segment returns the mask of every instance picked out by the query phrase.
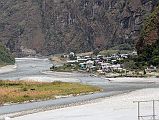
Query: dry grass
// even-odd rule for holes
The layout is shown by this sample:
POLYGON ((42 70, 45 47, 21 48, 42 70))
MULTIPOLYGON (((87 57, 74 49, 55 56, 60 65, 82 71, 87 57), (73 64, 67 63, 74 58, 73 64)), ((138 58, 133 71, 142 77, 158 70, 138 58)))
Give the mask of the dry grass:
POLYGON ((82 53, 76 54, 79 56, 90 56, 94 53, 92 52, 84 52, 86 53, 82 53))
POLYGON ((100 91, 100 89, 92 86, 79 84, 80 83, 71 83, 57 82, 47 83, 35 82, 29 81, 31 82, 25 81, 0 81, 0 103, 1 105, 5 103, 14 103, 27 101, 36 100, 52 99, 56 97, 54 96, 68 95, 73 94, 71 95, 76 95, 82 93, 87 93, 91 92, 100 91))
POLYGON ((55 55, 51 57, 50 60, 53 61, 54 64, 62 64, 66 63, 67 59, 68 58, 61 58, 61 56, 59 55, 55 55))

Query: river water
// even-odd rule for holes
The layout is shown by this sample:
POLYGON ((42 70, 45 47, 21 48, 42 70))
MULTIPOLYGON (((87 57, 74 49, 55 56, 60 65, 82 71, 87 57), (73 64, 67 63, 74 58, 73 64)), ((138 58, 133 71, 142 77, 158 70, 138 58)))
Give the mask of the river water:
POLYGON ((48 81, 48 82, 55 81, 74 82, 78 82, 86 84, 93 85, 103 88, 103 92, 101 93, 94 94, 81 96, 79 97, 73 97, 62 99, 53 100, 37 102, 22 104, 15 105, 3 106, 0 107, 0 115, 11 113, 24 111, 34 109, 53 106, 58 106, 75 103, 77 102, 81 102, 94 99, 100 98, 102 97, 106 97, 127 92, 145 88, 154 88, 159 87, 159 85, 158 84, 143 82, 142 83, 136 82, 129 83, 125 82, 126 83, 113 82, 109 82, 108 78, 100 77, 93 77, 88 74, 76 73, 65 73, 49 72, 49 68, 53 65, 52 64, 48 59, 32 58, 16 58, 16 62, 17 68, 16 70, 11 72, 0 74, 0 79, 3 80, 27 80, 48 81))
POLYGON ((57 81, 72 82, 76 82, 87 83, 93 85, 97 85, 101 84, 101 86, 104 82, 104 84, 108 82, 105 78, 92 77, 88 74, 76 73, 65 73, 63 72, 59 73, 55 72, 51 72, 50 73, 49 68, 54 64, 46 58, 47 59, 31 58, 16 58, 16 61, 17 69, 14 71, 7 73, 0 74, 0 80, 29 80, 46 81, 50 82, 53 81, 57 81))
POLYGON ((47 59, 31 58, 16 58, 16 62, 15 64, 17 65, 17 69, 14 71, 7 73, 0 74, 0 79, 3 80, 17 80, 21 78, 29 76, 42 75, 42 72, 49 69, 49 67, 53 64, 47 59))

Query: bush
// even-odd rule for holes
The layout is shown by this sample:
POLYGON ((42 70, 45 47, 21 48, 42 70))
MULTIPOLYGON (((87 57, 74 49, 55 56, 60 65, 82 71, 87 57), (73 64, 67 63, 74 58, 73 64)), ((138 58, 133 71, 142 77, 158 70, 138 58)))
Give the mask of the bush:
POLYGON ((157 66, 159 65, 159 56, 154 56, 152 59, 152 65, 157 66))
POLYGON ((14 64, 15 63, 15 59, 14 58, 8 50, 0 43, 0 64, 14 64))
POLYGON ((132 50, 134 48, 132 47, 133 45, 126 43, 123 44, 121 44, 114 47, 111 49, 118 50, 132 50))
POLYGON ((131 60, 124 62, 124 68, 128 69, 129 70, 138 69, 138 67, 135 61, 131 60))
POLYGON ((27 91, 29 90, 25 87, 21 90, 26 91, 27 91))

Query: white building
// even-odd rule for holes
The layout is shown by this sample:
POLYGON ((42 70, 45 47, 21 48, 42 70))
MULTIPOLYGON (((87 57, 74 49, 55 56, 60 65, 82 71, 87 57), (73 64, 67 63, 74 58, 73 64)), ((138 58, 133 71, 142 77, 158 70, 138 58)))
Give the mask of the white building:
POLYGON ((94 63, 95 62, 90 60, 86 62, 86 68, 92 68, 94 64, 94 63))

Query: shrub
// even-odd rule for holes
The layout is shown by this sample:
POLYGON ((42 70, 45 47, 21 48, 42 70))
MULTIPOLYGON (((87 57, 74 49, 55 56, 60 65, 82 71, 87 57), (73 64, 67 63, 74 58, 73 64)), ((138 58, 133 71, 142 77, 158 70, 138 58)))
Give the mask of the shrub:
POLYGON ((8 50, 0 43, 0 64, 14 64, 15 63, 15 59, 14 58, 8 50))

